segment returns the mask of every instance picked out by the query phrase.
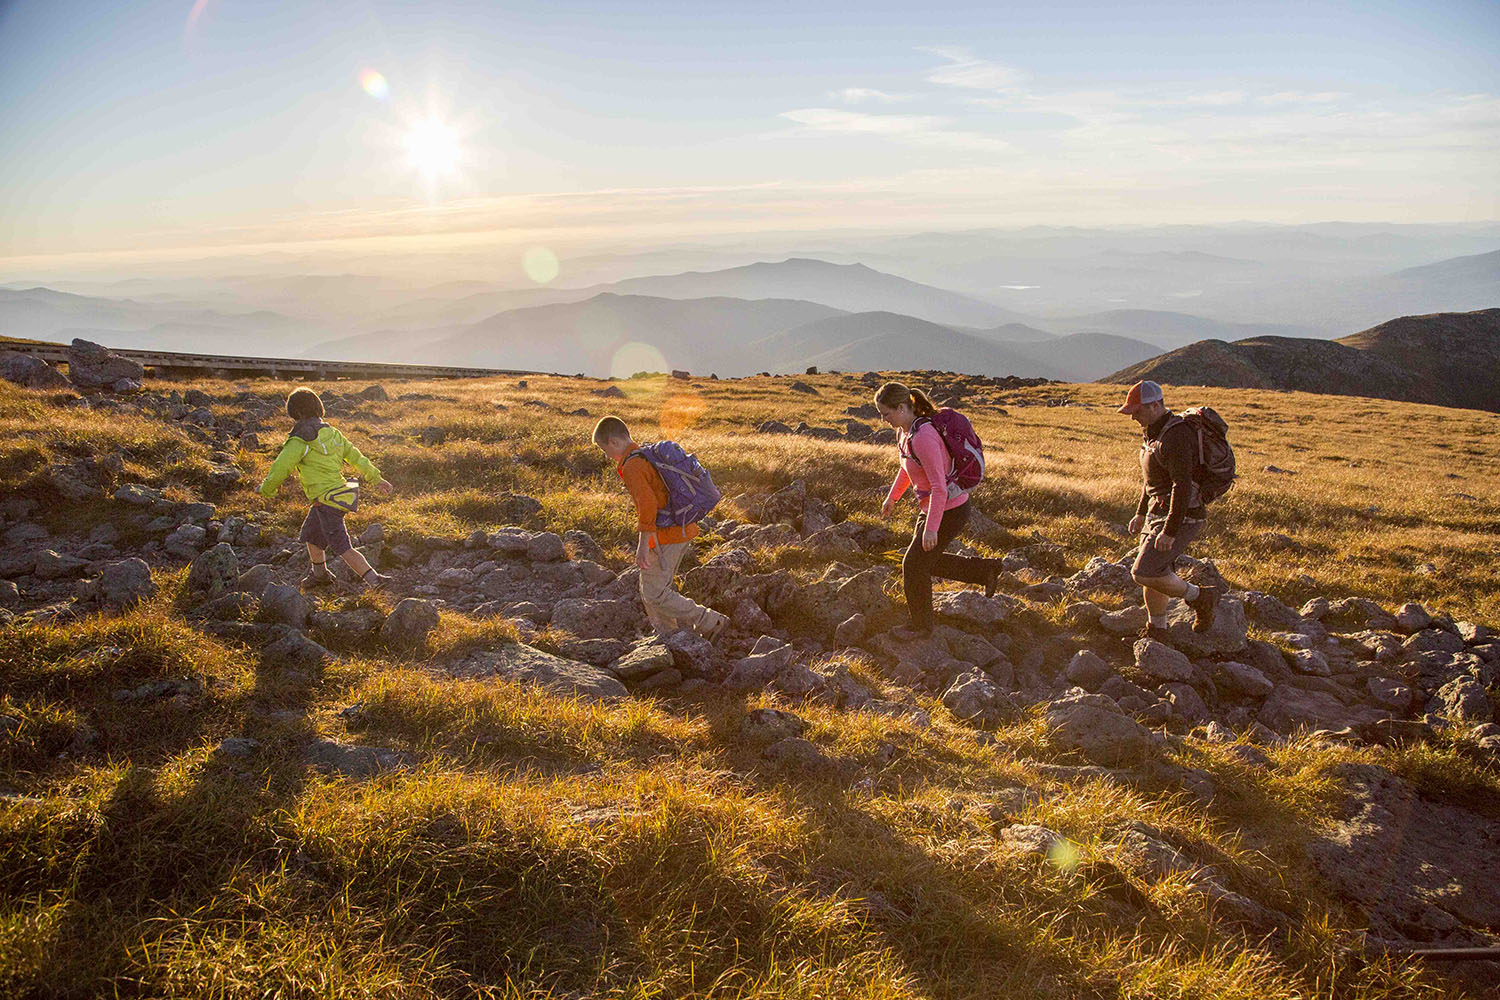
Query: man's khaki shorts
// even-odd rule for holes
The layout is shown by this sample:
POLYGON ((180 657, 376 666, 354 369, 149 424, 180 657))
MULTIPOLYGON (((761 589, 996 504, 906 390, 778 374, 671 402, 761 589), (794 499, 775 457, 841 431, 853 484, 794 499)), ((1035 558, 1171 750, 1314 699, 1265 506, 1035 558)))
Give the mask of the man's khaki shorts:
POLYGON ((1170 549, 1165 552, 1155 547, 1155 543, 1165 524, 1165 517, 1148 518, 1141 536, 1141 544, 1132 568, 1133 575, 1139 578, 1159 578, 1171 574, 1177 559, 1186 552, 1187 547, 1200 536, 1206 524, 1203 520, 1183 519, 1170 549))

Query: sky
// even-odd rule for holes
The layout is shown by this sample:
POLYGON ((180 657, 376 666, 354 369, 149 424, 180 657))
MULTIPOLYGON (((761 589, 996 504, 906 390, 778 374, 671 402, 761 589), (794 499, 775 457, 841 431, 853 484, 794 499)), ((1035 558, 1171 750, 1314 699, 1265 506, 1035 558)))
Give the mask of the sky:
POLYGON ((636 2, 276 2, 258 0, 0 0, 0 270, 41 261, 257 248, 506 245, 618 248, 753 230, 913 231, 990 225, 1354 221, 1477 221, 1500 217, 1500 4, 1493 0, 1008 3, 636 2))

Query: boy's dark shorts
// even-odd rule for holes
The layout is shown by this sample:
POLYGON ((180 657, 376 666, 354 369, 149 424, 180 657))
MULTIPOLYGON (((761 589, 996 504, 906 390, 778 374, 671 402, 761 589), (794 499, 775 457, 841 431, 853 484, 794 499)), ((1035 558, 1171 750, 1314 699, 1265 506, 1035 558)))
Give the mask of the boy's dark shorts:
POLYGON ((1155 548, 1155 540, 1160 535, 1166 518, 1149 518, 1141 535, 1140 547, 1132 567, 1132 575, 1143 578, 1159 578, 1170 574, 1178 558, 1185 553, 1188 546, 1200 536, 1206 524, 1203 520, 1183 519, 1175 537, 1173 546, 1167 552, 1155 548))
POLYGON ((299 533, 299 540, 324 550, 329 557, 338 557, 351 550, 352 544, 345 523, 345 512, 336 508, 317 503, 313 503, 299 533))

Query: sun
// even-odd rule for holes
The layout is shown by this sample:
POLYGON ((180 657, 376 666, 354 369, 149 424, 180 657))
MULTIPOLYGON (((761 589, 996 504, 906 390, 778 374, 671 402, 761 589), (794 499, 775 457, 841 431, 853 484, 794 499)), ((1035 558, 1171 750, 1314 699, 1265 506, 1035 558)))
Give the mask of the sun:
POLYGON ((432 183, 454 174, 462 157, 458 132, 450 125, 437 119, 429 118, 413 124, 405 135, 404 143, 410 165, 432 183))

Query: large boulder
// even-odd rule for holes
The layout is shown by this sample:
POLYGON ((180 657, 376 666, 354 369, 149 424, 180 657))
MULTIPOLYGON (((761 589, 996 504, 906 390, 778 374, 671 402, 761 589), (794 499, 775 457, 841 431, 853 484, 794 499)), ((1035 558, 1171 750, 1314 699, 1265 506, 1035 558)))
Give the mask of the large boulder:
POLYGON ((133 607, 142 600, 154 596, 157 591, 149 566, 140 558, 131 558, 104 565, 99 576, 85 585, 84 596, 109 607, 122 608, 133 607))
POLYGON ((69 387, 69 382, 64 376, 45 361, 39 358, 13 351, 2 351, 0 355, 0 378, 28 388, 49 389, 64 389, 69 387))
POLYGON ((1136 667, 1147 676, 1160 682, 1185 681, 1193 678, 1196 672, 1190 660, 1181 652, 1160 642, 1149 639, 1138 639, 1133 647, 1136 667))
POLYGON ((1075 694, 1051 703, 1047 709, 1045 719, 1054 739, 1063 747, 1079 751, 1095 762, 1107 766, 1118 766, 1136 762, 1151 750, 1155 742, 1151 732, 1121 711, 1118 705, 1109 698, 1094 694, 1075 694))
POLYGON ((238 582, 239 570, 237 557, 232 547, 226 543, 218 543, 194 559, 190 567, 187 580, 189 589, 210 596, 214 596, 234 590, 238 582))
POLYGON ((1259 710, 1258 717, 1263 724, 1281 733, 1288 733, 1299 727, 1339 729, 1349 724, 1354 713, 1333 695, 1320 691, 1308 690, 1288 684, 1279 684, 1273 690, 1259 710))
POLYGON ((1233 654, 1245 649, 1247 642, 1247 621, 1243 603, 1235 598, 1224 596, 1218 602, 1213 626, 1205 633, 1197 633, 1191 628, 1196 614, 1183 601, 1174 599, 1168 604, 1167 626, 1172 646, 1192 657, 1233 654))
POLYGON ((993 723, 1004 709, 1010 707, 1010 700, 989 677, 979 671, 968 671, 957 676, 943 694, 941 699, 945 707, 959 720, 977 725, 993 723))
POLYGON ((380 634, 387 645, 398 648, 412 648, 422 645, 440 622, 436 605, 424 599, 409 597, 399 601, 381 625, 380 634))
POLYGON ((560 694, 595 699, 622 697, 629 692, 615 675, 602 667, 563 658, 523 644, 504 643, 494 648, 475 652, 449 666, 448 671, 456 677, 471 678, 497 677, 520 682, 536 684, 560 694))
POLYGON ((952 620, 961 627, 985 633, 996 631, 1011 615, 1018 603, 1015 599, 1002 595, 987 598, 980 592, 973 590, 961 590, 937 595, 933 601, 934 610, 939 616, 952 620))
POLYGON ((551 619, 552 627, 580 638, 626 638, 635 634, 641 622, 643 615, 637 602, 629 600, 601 600, 578 598, 571 598, 556 602, 551 619))
POLYGON ((1471 724, 1491 722, 1493 715, 1493 706, 1482 685, 1474 677, 1460 676, 1444 684, 1434 695, 1427 705, 1427 713, 1433 714, 1471 724))
POLYGON ((73 384, 83 388, 110 388, 122 380, 141 381, 145 376, 145 368, 138 363, 113 352, 98 344, 81 339, 74 339, 68 350, 68 378, 73 384))
POLYGON ((1230 695, 1248 698, 1262 698, 1271 693, 1274 685, 1263 672, 1251 665, 1234 661, 1227 661, 1217 664, 1214 679, 1220 690, 1230 695))

